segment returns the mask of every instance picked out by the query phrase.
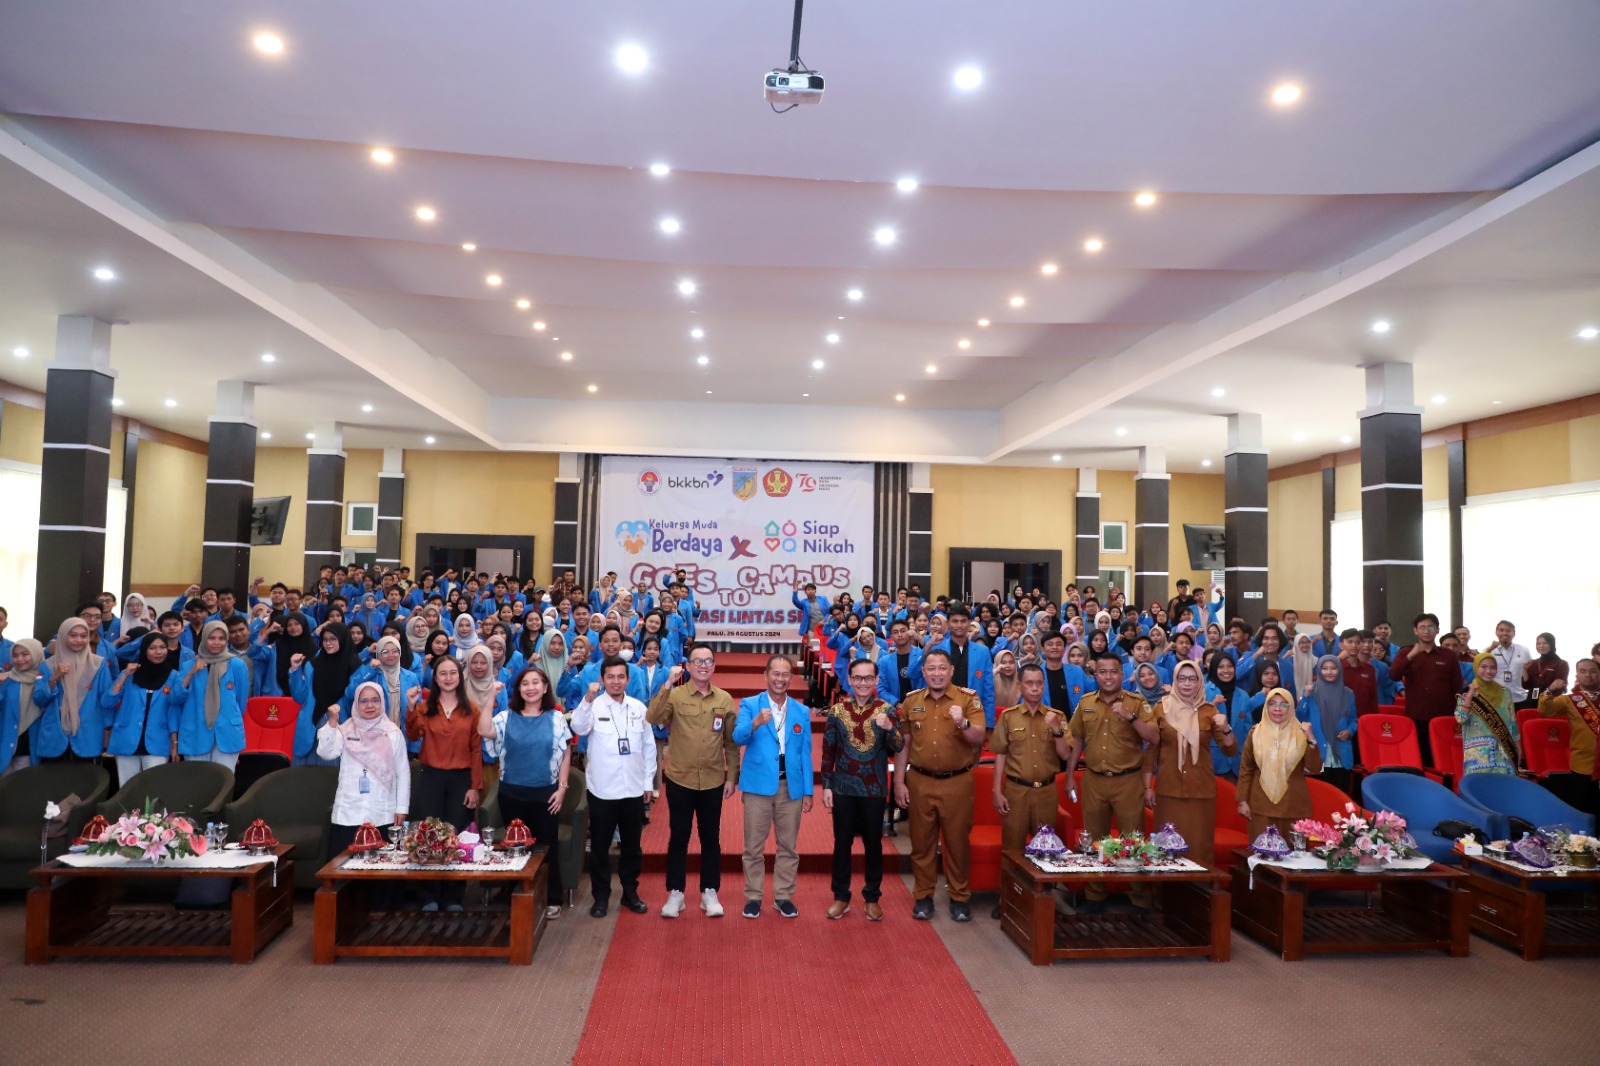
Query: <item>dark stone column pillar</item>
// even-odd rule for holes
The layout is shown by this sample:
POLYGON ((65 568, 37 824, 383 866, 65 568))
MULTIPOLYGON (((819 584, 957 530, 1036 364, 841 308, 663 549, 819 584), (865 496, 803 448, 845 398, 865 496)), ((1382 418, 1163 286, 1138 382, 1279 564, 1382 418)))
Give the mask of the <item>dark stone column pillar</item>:
POLYGON ((1165 469, 1165 453, 1158 448, 1140 448, 1140 469, 1135 481, 1135 606, 1142 611, 1150 602, 1165 602, 1169 594, 1169 510, 1170 476, 1165 469))
POLYGON ((1403 630, 1414 616, 1423 610, 1421 410, 1413 404, 1411 364, 1387 363, 1367 367, 1368 407, 1360 415, 1364 613, 1365 626, 1386 619, 1403 630))
POLYGON ((35 599, 34 633, 47 644, 62 621, 103 591, 114 374, 109 365, 110 323, 85 316, 58 317, 55 360, 47 371, 35 599))
POLYGON ((1099 584, 1101 540, 1100 495, 1097 490, 1097 472, 1093 469, 1080 469, 1078 473, 1078 490, 1075 496, 1075 539, 1073 565, 1073 579, 1080 589, 1086 584, 1099 584))
POLYGON ((1234 414, 1228 418, 1229 445, 1225 458, 1225 590, 1228 615, 1241 617, 1254 629, 1267 614, 1268 590, 1268 455, 1263 444, 1261 416, 1256 414, 1234 414))
POLYGON ((376 564, 388 568, 397 568, 402 563, 402 532, 405 498, 405 475, 403 471, 403 449, 385 448, 383 467, 379 474, 379 490, 377 524, 376 564))
POLYGON ((254 495, 254 471, 258 433, 253 413, 254 385, 240 381, 218 382, 216 414, 210 419, 202 558, 202 585, 234 589, 239 604, 248 607, 251 545, 251 507, 254 495))
POLYGON ((314 447, 308 450, 308 473, 306 502, 305 563, 304 587, 308 594, 315 586, 320 567, 326 565, 337 567, 340 561, 344 523, 344 490, 346 455, 342 448, 342 427, 335 423, 319 425, 315 432, 314 447))
POLYGON ((575 453, 561 453, 558 463, 558 476, 555 480, 553 537, 550 580, 555 580, 566 571, 578 571, 580 511, 582 480, 582 457, 575 453))

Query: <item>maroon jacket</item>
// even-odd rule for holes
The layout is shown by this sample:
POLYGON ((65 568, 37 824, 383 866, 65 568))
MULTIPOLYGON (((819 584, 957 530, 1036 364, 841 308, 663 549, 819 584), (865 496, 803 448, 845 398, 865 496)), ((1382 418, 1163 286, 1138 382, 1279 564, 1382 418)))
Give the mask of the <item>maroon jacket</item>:
POLYGON ((1423 652, 1417 644, 1401 648, 1390 667, 1391 679, 1404 683, 1406 696, 1405 711, 1410 718, 1426 721, 1432 718, 1454 714, 1457 696, 1464 690, 1459 657, 1436 645, 1429 652, 1423 652))

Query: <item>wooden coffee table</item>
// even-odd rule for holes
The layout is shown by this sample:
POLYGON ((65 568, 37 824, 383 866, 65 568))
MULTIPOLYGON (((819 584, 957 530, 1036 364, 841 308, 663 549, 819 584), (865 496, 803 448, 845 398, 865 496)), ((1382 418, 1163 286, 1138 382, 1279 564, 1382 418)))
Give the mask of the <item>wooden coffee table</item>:
POLYGON ((1458 958, 1469 954, 1466 873, 1435 863, 1426 869, 1367 872, 1289 869, 1264 863, 1255 867, 1253 889, 1247 850, 1239 850, 1232 871, 1234 925, 1279 952, 1285 961, 1298 961, 1308 954, 1390 952, 1439 950, 1458 958), (1365 894, 1365 904, 1312 905, 1307 896, 1320 889, 1365 894))
POLYGON ((1056 959, 1100 959, 1142 957, 1206 957, 1221 963, 1230 960, 1230 902, 1226 874, 1212 869, 1155 873, 1138 872, 1107 874, 1084 871, 1045 872, 1018 851, 1002 853, 1000 889, 1003 931, 1027 954, 1034 965, 1048 965, 1056 959), (1057 910, 1057 888, 1081 889, 1091 884, 1120 885, 1138 883, 1152 888, 1159 904, 1157 911, 1067 915, 1057 910))
POLYGON ((285 858, 292 846, 276 845, 277 866, 266 860, 238 867, 210 868, 137 865, 79 868, 56 859, 29 872, 37 882, 27 897, 25 963, 42 965, 59 956, 223 956, 235 963, 251 963, 262 948, 293 923, 294 861, 285 858), (119 883, 193 877, 228 878, 234 882, 230 908, 223 910, 177 910, 169 906, 113 906, 119 883))
POLYGON ((1600 889, 1600 870, 1569 870, 1564 874, 1528 871, 1485 856, 1463 856, 1463 868, 1468 875, 1467 888, 1471 929, 1520 953, 1526 961, 1536 961, 1548 954, 1575 954, 1600 952, 1600 907, 1595 898, 1600 889), (1578 890, 1560 896, 1578 896, 1575 907, 1548 906, 1551 894, 1540 889, 1565 884, 1578 890))
POLYGON ((329 861, 317 874, 322 883, 315 895, 314 928, 314 963, 331 964, 343 956, 499 957, 517 965, 528 965, 544 932, 548 871, 545 851, 540 847, 520 870, 487 865, 466 870, 398 869, 390 870, 350 870, 343 866, 352 853, 347 851, 329 861), (509 912, 479 910, 448 912, 393 911, 376 917, 371 912, 371 884, 376 881, 420 882, 444 880, 512 885, 509 912))

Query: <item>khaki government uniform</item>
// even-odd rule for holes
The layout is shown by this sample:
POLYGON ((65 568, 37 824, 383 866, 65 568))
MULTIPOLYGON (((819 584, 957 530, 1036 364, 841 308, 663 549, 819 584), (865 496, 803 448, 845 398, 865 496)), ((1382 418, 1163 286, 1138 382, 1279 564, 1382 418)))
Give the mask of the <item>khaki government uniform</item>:
MULTIPOLYGON (((1054 826, 1058 807, 1056 780, 1062 769, 1062 762, 1056 750, 1056 739, 1046 724, 1046 713, 1055 709, 1043 705, 1037 712, 1030 712, 1024 704, 1000 711, 988 745, 995 754, 1004 756, 1002 791, 1010 807, 1009 813, 1002 815, 1002 851, 1021 850, 1041 825, 1054 826)), ((1056 709, 1064 736, 1069 714, 1056 709)))
POLYGON ((937 699, 926 689, 915 690, 900 703, 900 729, 907 742, 908 770, 905 776, 910 802, 907 816, 911 838, 915 901, 932 897, 936 885, 938 869, 937 851, 942 835, 944 867, 951 902, 964 902, 970 898, 970 837, 974 808, 974 784, 970 772, 980 749, 967 741, 950 715, 950 708, 961 706, 965 719, 981 733, 986 727, 983 705, 972 689, 951 686, 937 699))
POLYGON ((1209 702, 1200 703, 1197 716, 1198 736, 1192 763, 1181 763, 1179 735, 1165 718, 1164 701, 1152 706, 1160 736, 1157 745, 1147 748, 1145 772, 1154 772, 1153 786, 1156 796, 1153 820, 1158 827, 1170 822, 1189 846, 1188 858, 1208 867, 1214 865, 1217 789, 1210 748, 1214 740, 1224 753, 1231 755, 1237 750, 1237 741, 1231 732, 1225 735, 1215 727, 1216 706, 1209 702))
MULTIPOLYGON (((1097 840, 1110 834, 1113 818, 1120 833, 1144 832, 1144 792, 1141 773, 1144 757, 1144 741, 1132 725, 1110 709, 1115 701, 1144 721, 1154 723, 1154 710, 1137 695, 1125 690, 1108 699, 1099 690, 1082 696, 1068 726, 1080 749, 1080 764, 1084 770, 1080 792, 1080 804, 1085 829, 1097 840)), ((1092 882, 1084 891, 1090 901, 1103 900, 1107 892, 1102 884, 1092 882)))

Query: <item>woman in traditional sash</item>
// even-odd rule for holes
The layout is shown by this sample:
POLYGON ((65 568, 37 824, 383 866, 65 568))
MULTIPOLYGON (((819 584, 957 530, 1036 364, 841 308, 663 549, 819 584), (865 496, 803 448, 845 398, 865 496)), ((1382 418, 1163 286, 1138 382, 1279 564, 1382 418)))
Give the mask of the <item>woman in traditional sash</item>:
POLYGON ((1463 774, 1484 773, 1516 774, 1521 755, 1511 694, 1497 681, 1500 665, 1491 653, 1483 653, 1474 661, 1475 678, 1458 700, 1455 718, 1461 728, 1463 752, 1463 774))

